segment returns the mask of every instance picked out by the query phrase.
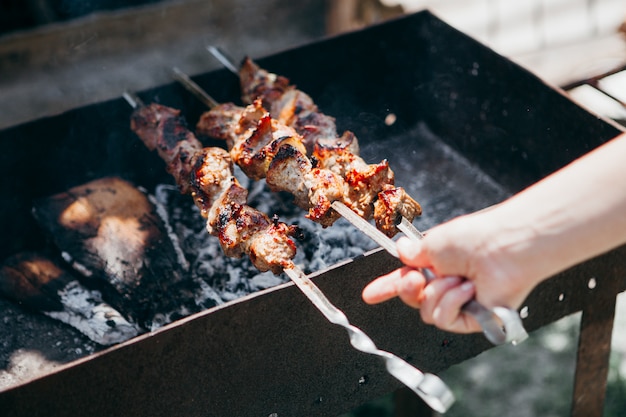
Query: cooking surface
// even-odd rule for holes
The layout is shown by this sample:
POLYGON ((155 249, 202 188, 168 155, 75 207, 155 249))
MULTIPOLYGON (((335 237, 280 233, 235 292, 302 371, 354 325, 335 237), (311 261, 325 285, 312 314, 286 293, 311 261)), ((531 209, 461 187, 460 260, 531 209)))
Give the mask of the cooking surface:
MULTIPOLYGON (((410 194, 418 199, 424 210, 423 215, 415 223, 418 228, 425 230, 452 217, 471 212, 499 202, 509 193, 494 180, 439 139, 422 123, 408 132, 365 145, 362 150, 363 157, 370 163, 387 157, 397 177, 396 185, 405 187, 410 194)), ((258 273, 247 259, 231 259, 223 257, 216 238, 206 233, 203 220, 188 196, 182 196, 171 185, 158 186, 158 198, 167 208, 176 231, 192 267, 192 272, 213 285, 222 302, 231 301, 249 293, 287 282, 287 276, 276 277, 271 273, 258 273), (236 274, 228 273, 234 269, 242 272, 236 274)), ((100 350, 98 346, 72 328, 40 315, 27 313, 10 302, 0 298, 3 325, 0 329, 0 362, 7 364, 0 374, 0 389, 10 387, 21 377, 29 378, 37 374, 38 369, 23 369, 18 366, 19 361, 30 354, 24 350, 39 352, 32 356, 41 355, 45 370, 57 363, 64 363, 100 350)), ((320 253, 305 260, 302 247, 296 260, 306 272, 315 272, 374 248, 375 244, 342 219, 326 230, 303 218, 301 210, 285 214, 284 209, 290 199, 272 194, 264 186, 262 191, 252 192, 251 204, 268 213, 279 212, 282 221, 301 224, 320 253)), ((239 175, 244 184, 250 181, 239 175)), ((22 366, 30 362, 23 361, 22 366)))

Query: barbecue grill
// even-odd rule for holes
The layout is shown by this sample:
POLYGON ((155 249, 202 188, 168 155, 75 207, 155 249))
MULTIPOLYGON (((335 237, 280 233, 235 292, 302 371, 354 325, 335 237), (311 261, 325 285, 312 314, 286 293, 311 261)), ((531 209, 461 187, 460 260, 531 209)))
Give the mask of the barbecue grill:
MULTIPOLYGON (((323 111, 337 118, 339 130, 353 130, 359 138, 365 160, 389 159, 399 183, 423 203, 424 217, 417 221, 423 229, 460 214, 495 204, 622 132, 621 127, 583 110, 555 88, 425 11, 372 27, 257 59, 261 66, 288 77, 314 98, 323 111), (395 115, 395 124, 384 123, 389 114, 395 115)), ((327 323, 292 284, 287 283, 220 305, 66 365, 42 377, 0 392, 0 407, 7 416, 81 415, 106 416, 234 415, 321 416, 336 415, 400 387, 375 358, 353 351, 343 331, 327 323)), ((131 110, 121 97, 1 131, 1 221, 6 237, 0 243, 0 257, 23 250, 45 248, 49 243, 31 216, 32 201, 100 177, 116 174, 152 191, 158 184, 172 182, 158 157, 144 148, 128 127, 131 110)), ((563 272, 541 285, 524 303, 524 326, 531 331, 580 310, 583 314, 572 415, 601 415, 616 294, 626 289, 625 248, 620 248, 563 272)), ((379 346, 396 354, 424 371, 436 373, 492 347, 482 335, 453 335, 422 324, 416 312, 397 301, 369 307, 360 300, 360 291, 370 280, 399 266, 399 262, 379 248, 312 274, 312 279, 352 322, 366 331, 379 346)), ((178 85, 173 83, 140 92, 141 97, 179 108, 192 125, 205 108, 178 85)), ((192 77, 220 102, 239 101, 238 80, 225 69, 192 77)))

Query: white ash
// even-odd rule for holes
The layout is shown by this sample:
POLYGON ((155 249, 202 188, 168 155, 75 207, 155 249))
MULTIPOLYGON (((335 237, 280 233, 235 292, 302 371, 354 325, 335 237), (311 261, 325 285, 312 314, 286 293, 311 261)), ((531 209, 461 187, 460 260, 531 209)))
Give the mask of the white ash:
MULTIPOLYGON (((223 253, 217 238, 207 233, 206 222, 189 196, 180 194, 176 187, 169 185, 158 185, 155 192, 157 202, 164 207, 171 226, 189 263, 192 277, 202 279, 226 302, 257 291, 276 286, 289 280, 285 274, 277 276, 270 272, 261 273, 255 268, 247 257, 236 259, 226 257, 223 253)), ((305 211, 294 206, 291 195, 271 192, 264 181, 252 182, 236 168, 236 175, 241 184, 249 189, 248 204, 271 217, 276 214, 282 222, 299 226, 305 236, 302 241, 295 240, 298 249, 294 262, 307 274, 328 268, 340 261, 358 256, 376 247, 377 245, 342 218, 326 229, 305 218, 305 211)))
POLYGON ((74 260, 74 258, 67 252, 62 250, 61 255, 65 262, 66 262, 72 266, 72 268, 81 274, 86 277, 91 277, 94 273, 88 268, 84 265, 74 260))
POLYGON ((170 224, 167 212, 163 206, 164 205, 159 204, 155 197, 147 192, 143 187, 139 187, 139 188, 148 198, 150 202, 154 205, 156 213, 162 220, 169 238, 172 242, 179 263, 185 271, 189 271, 189 264, 184 255, 181 249, 179 244, 177 235, 174 233, 170 224))
POLYGON ((57 292, 64 307, 63 311, 43 311, 44 314, 74 327, 95 342, 104 345, 110 345, 122 342, 138 335, 140 331, 136 325, 129 322, 116 310, 102 300, 100 292, 88 289, 76 280, 70 282, 62 289, 57 292))

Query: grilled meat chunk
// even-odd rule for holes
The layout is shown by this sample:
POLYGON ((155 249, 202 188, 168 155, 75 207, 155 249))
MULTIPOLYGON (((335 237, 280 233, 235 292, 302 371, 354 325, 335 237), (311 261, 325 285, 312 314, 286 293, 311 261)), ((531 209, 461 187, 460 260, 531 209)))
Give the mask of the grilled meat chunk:
POLYGON ((187 127, 185 119, 181 116, 179 110, 156 104, 152 104, 149 106, 141 107, 131 115, 131 129, 140 137, 147 148, 151 150, 156 150, 166 164, 167 172, 173 176, 182 193, 189 193, 189 182, 193 157, 202 149, 202 145, 187 127))
MULTIPOLYGON (((178 117, 178 111, 156 104, 152 104, 135 110, 130 126, 150 149, 156 149, 168 166, 168 172, 173 175, 182 192, 191 194, 203 217, 207 218, 207 229, 210 234, 217 236, 224 253, 230 257, 240 257, 247 253, 255 267, 262 271, 270 270, 276 274, 281 273, 284 268, 291 265, 296 249, 291 237, 298 233, 297 227, 270 220, 268 216, 247 205, 247 190, 241 186, 233 174, 233 165, 230 154, 226 150, 219 148, 202 148, 199 142, 187 128, 182 118, 171 118, 172 113, 178 117), (180 158, 180 149, 194 149, 194 153, 180 158), (172 160, 177 161, 176 169, 169 169, 172 160), (271 241, 272 253, 266 247, 271 241)), ((222 118, 213 125, 217 132, 231 132, 232 128, 222 128, 235 120, 225 117, 234 107, 223 106, 222 118)))
POLYGON ((311 161, 297 148, 286 143, 279 150, 269 166, 266 179, 267 183, 273 191, 287 191, 293 195, 295 204, 300 207, 309 210, 307 217, 325 227, 330 225, 340 217, 331 207, 332 202, 338 200, 343 201, 345 184, 342 178, 330 171, 312 167, 311 161))
POLYGON ((404 189, 400 187, 390 187, 378 193, 378 198, 374 203, 374 217, 376 222, 377 228, 390 237, 394 236, 397 232, 396 225, 400 222, 402 217, 409 219, 413 219, 421 214, 422 210, 420 205, 406 193, 404 189))
POLYGON ((242 89, 242 99, 244 103, 252 103, 259 98, 263 107, 269 110, 271 115, 281 123, 294 128, 301 135, 308 154, 312 154, 316 143, 327 138, 337 138, 335 119, 320 112, 310 96, 290 84, 287 78, 272 73, 260 68, 251 58, 245 58, 240 70, 240 81, 242 89))
POLYGON ((248 177, 257 180, 264 178, 272 190, 289 192, 294 196, 296 205, 309 211, 307 218, 329 227, 340 216, 331 210, 331 203, 336 200, 343 200, 347 197, 345 180, 339 175, 325 168, 315 167, 308 158, 300 135, 293 129, 270 117, 261 105, 261 101, 257 100, 237 114, 229 106, 224 114, 224 107, 219 106, 204 114, 198 123, 197 130, 203 133, 218 132, 215 138, 226 140, 232 158, 248 177), (232 117, 238 120, 225 121, 225 117, 232 117), (228 126, 230 130, 219 127, 228 126))
POLYGON ((302 137, 308 152, 317 161, 319 167, 329 169, 343 177, 349 185, 347 200, 352 201, 350 207, 363 217, 368 218, 374 217, 377 225, 385 227, 384 232, 392 236, 399 231, 394 226, 396 220, 391 213, 405 213, 404 217, 411 221, 422 211, 391 206, 406 201, 408 207, 419 207, 419 204, 402 190, 396 192, 404 198, 390 198, 390 191, 394 186, 394 174, 385 160, 378 164, 367 164, 359 155, 359 148, 357 139, 352 132, 347 131, 342 136, 338 135, 334 118, 321 113, 311 97, 299 90, 284 77, 261 68, 249 58, 245 58, 239 71, 243 102, 249 103, 260 99, 264 107, 270 109, 270 114, 279 121, 295 129, 302 137), (387 198, 379 204, 387 208, 375 210, 374 205, 379 198, 387 198), (384 196, 377 195, 384 190, 388 194, 384 196))

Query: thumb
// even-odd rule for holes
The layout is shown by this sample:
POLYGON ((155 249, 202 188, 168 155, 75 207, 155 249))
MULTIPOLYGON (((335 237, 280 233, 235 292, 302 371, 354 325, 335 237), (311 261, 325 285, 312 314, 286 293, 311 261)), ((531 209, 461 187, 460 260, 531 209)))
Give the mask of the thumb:
POLYGON ((396 243, 396 245, 400 259, 405 265, 417 268, 418 267, 425 267, 430 266, 424 246, 423 242, 412 240, 406 237, 401 237, 396 243))

